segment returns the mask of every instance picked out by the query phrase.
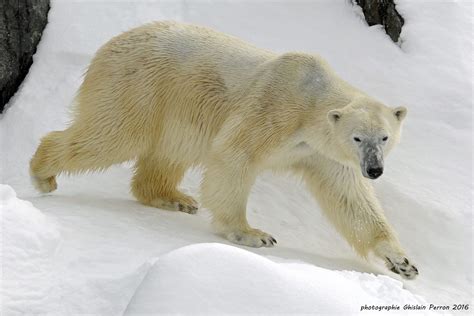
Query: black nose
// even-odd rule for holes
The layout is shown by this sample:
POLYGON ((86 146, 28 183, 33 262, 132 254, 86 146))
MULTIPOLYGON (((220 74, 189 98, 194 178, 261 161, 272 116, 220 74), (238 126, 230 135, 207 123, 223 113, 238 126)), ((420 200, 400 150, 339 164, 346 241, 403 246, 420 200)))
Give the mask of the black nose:
POLYGON ((368 174, 370 178, 375 179, 379 177, 383 172, 383 168, 377 167, 379 168, 370 168, 367 170, 367 174, 368 174))

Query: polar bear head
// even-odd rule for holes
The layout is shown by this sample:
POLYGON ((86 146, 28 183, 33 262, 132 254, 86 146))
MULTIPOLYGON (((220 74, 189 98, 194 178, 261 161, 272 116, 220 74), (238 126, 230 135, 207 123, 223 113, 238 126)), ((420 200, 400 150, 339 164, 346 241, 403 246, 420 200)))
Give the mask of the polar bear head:
POLYGON ((365 97, 358 97, 343 108, 331 110, 327 113, 327 117, 332 133, 336 147, 341 154, 339 157, 352 165, 360 166, 363 176, 370 179, 375 179, 382 175, 384 167, 384 158, 388 153, 399 141, 401 130, 401 124, 407 113, 407 109, 403 107, 390 108, 375 100, 365 97))

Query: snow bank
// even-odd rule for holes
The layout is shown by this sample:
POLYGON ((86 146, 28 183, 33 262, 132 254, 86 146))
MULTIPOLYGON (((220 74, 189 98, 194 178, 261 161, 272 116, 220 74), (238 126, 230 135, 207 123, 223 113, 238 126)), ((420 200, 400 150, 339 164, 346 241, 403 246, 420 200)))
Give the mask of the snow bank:
POLYGON ((125 315, 150 314, 167 314, 172 313, 192 314, 197 311, 204 314, 232 313, 247 314, 254 313, 277 314, 344 314, 360 312, 361 305, 421 304, 422 301, 406 290, 402 289, 402 283, 385 276, 376 277, 370 274, 329 270, 302 263, 276 263, 263 257, 236 247, 214 243, 192 245, 175 250, 159 258, 144 279, 127 309, 125 315))
POLYGON ((125 273, 105 273, 91 275, 83 273, 85 267, 74 273, 64 269, 62 252, 62 239, 56 223, 50 218, 37 209, 29 202, 17 198, 15 192, 10 186, 0 184, 1 252, 0 260, 2 268, 1 291, 1 315, 33 314, 45 314, 68 315, 83 311, 99 315, 118 315, 122 313, 151 265, 148 261, 125 273))
POLYGON ((6 315, 13 313, 20 313, 37 314, 49 312, 54 309, 57 302, 57 277, 54 260, 60 241, 60 236, 56 224, 38 210, 29 202, 18 199, 13 189, 7 185, 0 185, 0 206, 1 228, 0 233, 2 237, 1 243, 2 249, 1 253, 2 277, 2 300, 3 305, 2 312, 6 315))

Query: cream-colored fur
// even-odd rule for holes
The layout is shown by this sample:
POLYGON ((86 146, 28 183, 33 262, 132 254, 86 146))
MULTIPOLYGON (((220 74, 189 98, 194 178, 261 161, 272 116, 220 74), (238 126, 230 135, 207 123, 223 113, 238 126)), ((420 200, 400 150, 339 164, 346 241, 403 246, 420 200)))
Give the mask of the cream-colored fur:
POLYGON ((385 260, 392 270, 408 278, 414 277, 417 272, 408 262, 377 201, 370 183, 362 175, 357 148, 352 142, 354 132, 374 138, 390 135, 390 139, 383 146, 385 155, 398 140, 401 122, 406 112, 404 108, 390 109, 341 80, 320 57, 302 53, 288 53, 280 55, 254 47, 236 38, 201 27, 171 22, 158 22, 145 25, 115 37, 101 48, 93 59, 75 100, 75 113, 72 125, 64 131, 55 131, 45 136, 31 161, 30 170, 34 184, 42 193, 56 189, 55 177, 61 173, 78 173, 93 170, 103 170, 114 164, 130 160, 137 161, 131 187, 134 195, 142 204, 194 213, 198 206, 194 199, 176 189, 186 170, 192 166, 202 165, 205 169, 202 187, 201 204, 212 212, 215 227, 231 241, 248 246, 272 246, 276 241, 271 235, 251 227, 246 220, 246 204, 250 189, 258 174, 264 169, 289 170, 300 173, 330 220, 358 253, 365 257, 370 250, 385 260))

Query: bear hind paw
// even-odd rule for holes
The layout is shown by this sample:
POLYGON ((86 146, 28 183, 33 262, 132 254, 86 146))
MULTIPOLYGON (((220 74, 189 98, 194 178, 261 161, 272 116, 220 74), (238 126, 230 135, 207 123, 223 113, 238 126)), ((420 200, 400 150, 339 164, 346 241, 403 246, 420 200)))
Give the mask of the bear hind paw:
POLYGON ((182 199, 173 199, 169 200, 161 198, 156 198, 147 204, 154 207, 174 211, 178 211, 190 214, 196 214, 198 209, 198 204, 192 197, 187 197, 182 199))
POLYGON ((49 193, 57 189, 57 185, 56 178, 55 176, 47 177, 49 178, 42 179, 36 176, 31 176, 31 179, 32 183, 37 190, 42 193, 49 193))

